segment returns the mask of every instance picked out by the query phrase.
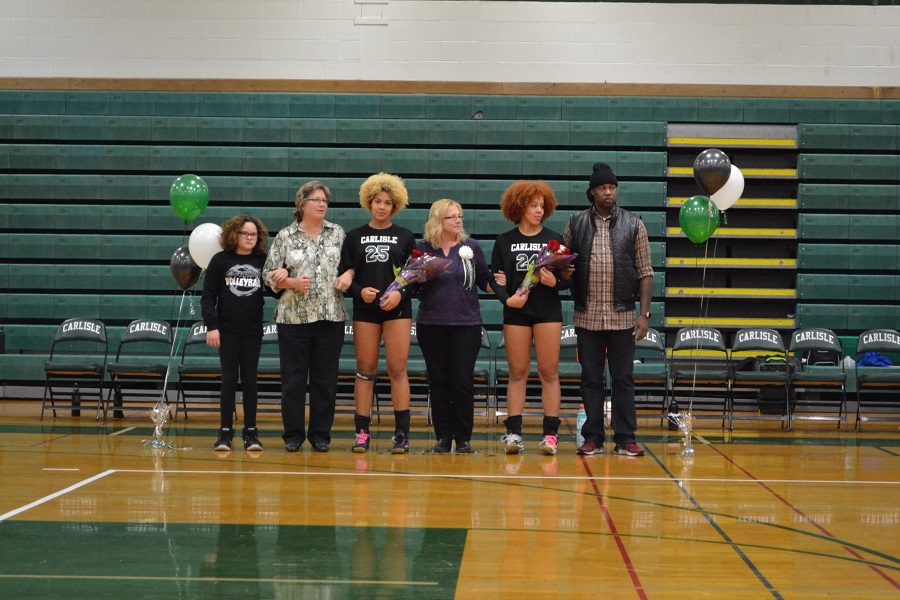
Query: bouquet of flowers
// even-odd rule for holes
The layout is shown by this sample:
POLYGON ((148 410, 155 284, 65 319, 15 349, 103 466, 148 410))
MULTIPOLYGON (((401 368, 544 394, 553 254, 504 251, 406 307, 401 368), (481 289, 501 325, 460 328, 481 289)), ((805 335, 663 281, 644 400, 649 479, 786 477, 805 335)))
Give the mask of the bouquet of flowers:
POLYGON ((516 293, 521 294, 530 291, 539 283, 540 279, 537 273, 537 269, 544 268, 557 272, 568 264, 577 257, 577 253, 572 253, 570 249, 562 244, 557 240, 550 240, 539 252, 533 263, 529 264, 523 281, 519 287, 516 293))
POLYGON ((384 303, 391 292, 401 290, 411 284, 424 282, 444 272, 452 264, 452 260, 429 254, 415 248, 402 268, 395 268, 395 280, 391 282, 380 297, 380 303, 384 303))

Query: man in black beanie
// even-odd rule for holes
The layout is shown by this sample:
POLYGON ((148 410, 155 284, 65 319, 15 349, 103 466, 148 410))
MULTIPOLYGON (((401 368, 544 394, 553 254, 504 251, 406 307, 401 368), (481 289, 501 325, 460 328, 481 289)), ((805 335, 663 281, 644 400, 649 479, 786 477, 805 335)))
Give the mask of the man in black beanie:
POLYGON ((585 442, 577 449, 579 455, 604 454, 604 364, 608 362, 612 383, 612 408, 611 425, 614 432, 614 455, 643 456, 644 452, 634 439, 637 425, 634 397, 633 368, 635 341, 645 338, 649 326, 653 271, 651 267, 649 241, 645 226, 638 216, 617 206, 618 180, 609 165, 599 162, 594 164, 587 191, 592 207, 571 217, 563 235, 564 243, 577 253, 571 291, 574 301, 574 321, 579 355, 582 366, 581 392, 587 418, 581 432, 585 442), (639 314, 635 315, 635 303, 640 300, 639 314))

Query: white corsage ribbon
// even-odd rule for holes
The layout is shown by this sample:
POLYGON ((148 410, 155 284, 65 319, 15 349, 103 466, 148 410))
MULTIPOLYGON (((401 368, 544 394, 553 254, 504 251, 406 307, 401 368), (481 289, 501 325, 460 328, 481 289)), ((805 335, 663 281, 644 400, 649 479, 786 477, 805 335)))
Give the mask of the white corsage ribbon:
POLYGON ((462 263, 464 274, 464 287, 468 290, 472 290, 475 282, 474 264, 473 263, 474 254, 470 246, 462 245, 459 250, 459 255, 462 263))

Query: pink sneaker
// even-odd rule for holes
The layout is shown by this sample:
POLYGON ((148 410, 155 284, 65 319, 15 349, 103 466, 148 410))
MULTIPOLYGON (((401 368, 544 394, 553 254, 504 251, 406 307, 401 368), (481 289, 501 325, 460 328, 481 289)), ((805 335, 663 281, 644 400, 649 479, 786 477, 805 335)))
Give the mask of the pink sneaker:
POLYGON ((556 455, 558 450, 558 437, 554 435, 545 435, 539 445, 539 450, 545 455, 556 455))
POLYGON ((364 430, 360 430, 356 435, 355 442, 352 448, 352 452, 357 453, 365 453, 368 451, 370 443, 370 435, 366 432, 364 430))

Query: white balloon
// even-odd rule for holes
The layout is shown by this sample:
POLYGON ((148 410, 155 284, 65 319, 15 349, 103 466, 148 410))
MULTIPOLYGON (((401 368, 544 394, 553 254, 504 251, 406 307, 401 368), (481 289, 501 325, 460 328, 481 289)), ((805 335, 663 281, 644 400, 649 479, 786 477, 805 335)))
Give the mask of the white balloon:
POLYGON ((220 244, 220 237, 222 233, 222 229, 219 225, 212 223, 204 223, 197 226, 191 233, 188 246, 191 257, 198 266, 205 270, 207 267, 213 255, 223 250, 220 244))
POLYGON ((733 206, 742 195, 744 188, 744 178, 739 168, 731 164, 731 172, 727 181, 720 189, 710 196, 711 200, 720 211, 724 211, 733 206))

